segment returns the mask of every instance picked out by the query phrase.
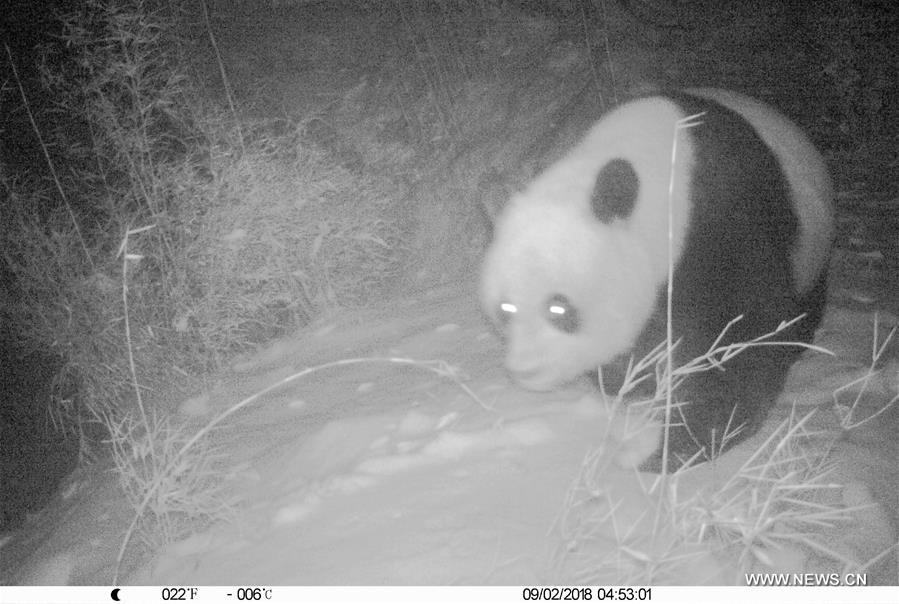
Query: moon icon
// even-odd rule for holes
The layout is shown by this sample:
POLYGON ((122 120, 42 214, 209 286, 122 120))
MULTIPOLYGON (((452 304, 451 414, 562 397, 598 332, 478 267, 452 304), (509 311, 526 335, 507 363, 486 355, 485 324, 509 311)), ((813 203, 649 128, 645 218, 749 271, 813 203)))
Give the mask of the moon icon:
POLYGON ((110 595, 111 599, 116 602, 120 601, 119 598, 119 593, 120 589, 119 588, 115 588, 111 591, 110 595))

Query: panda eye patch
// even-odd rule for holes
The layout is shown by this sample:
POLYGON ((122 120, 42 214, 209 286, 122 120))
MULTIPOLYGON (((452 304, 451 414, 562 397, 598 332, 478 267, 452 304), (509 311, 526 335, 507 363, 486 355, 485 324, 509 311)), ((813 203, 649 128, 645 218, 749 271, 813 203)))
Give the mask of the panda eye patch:
POLYGON ((578 331, 580 327, 580 321, 579 314, 576 308, 565 295, 558 294, 554 294, 547 302, 546 306, 547 320, 556 328, 566 333, 574 333, 578 331))
POLYGON ((498 308, 497 319, 501 325, 506 325, 510 321, 513 315, 517 313, 518 309, 514 304, 507 302, 501 302, 498 308))

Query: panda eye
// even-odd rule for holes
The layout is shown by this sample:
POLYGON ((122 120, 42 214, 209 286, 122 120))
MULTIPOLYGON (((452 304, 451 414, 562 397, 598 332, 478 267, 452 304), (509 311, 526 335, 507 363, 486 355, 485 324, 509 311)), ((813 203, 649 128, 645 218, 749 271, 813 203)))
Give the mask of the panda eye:
POLYGON ((576 308, 565 295, 555 294, 548 300, 546 305, 547 319, 555 328, 566 333, 574 333, 578 331, 580 327, 580 319, 579 314, 576 308))
POLYGON ((518 309, 514 304, 507 302, 502 302, 499 306, 497 315, 497 319, 500 324, 504 326, 509 323, 513 315, 517 313, 518 309))

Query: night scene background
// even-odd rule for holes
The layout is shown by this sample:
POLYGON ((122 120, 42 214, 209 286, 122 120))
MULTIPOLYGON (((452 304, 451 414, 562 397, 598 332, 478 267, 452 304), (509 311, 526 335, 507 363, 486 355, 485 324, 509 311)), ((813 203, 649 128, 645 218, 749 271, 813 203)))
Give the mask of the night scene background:
POLYGON ((430 0, 111 0, 30 2, 15 0, 0 13, 0 585, 207 584, 744 584, 750 572, 859 572, 872 584, 899 585, 896 542, 899 523, 899 337, 892 337, 899 317, 899 9, 894 1, 430 0), (608 109, 637 94, 692 85, 733 89, 768 102, 802 126, 826 157, 837 188, 837 243, 831 266, 828 311, 816 342, 834 355, 807 355, 797 366, 765 429, 727 457, 673 479, 676 488, 652 489, 650 480, 608 461, 628 456, 627 427, 576 390, 533 394, 514 387, 502 372, 502 344, 477 305, 476 280, 490 231, 481 203, 506 198, 560 156, 608 109))

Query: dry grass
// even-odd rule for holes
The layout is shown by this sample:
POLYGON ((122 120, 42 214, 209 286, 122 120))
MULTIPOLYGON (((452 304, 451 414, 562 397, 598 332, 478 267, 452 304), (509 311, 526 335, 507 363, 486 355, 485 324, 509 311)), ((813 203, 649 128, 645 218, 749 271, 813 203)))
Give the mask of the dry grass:
POLYGON ((134 530, 153 546, 175 538, 188 522, 219 519, 229 508, 215 479, 218 457, 205 440, 186 435, 156 403, 192 389, 205 373, 217 370, 233 355, 304 325, 324 310, 362 304, 372 296, 389 291, 398 274, 409 222, 402 196, 390 181, 362 167, 342 164, 310 133, 308 121, 262 120, 241 117, 231 96, 227 108, 201 94, 188 76, 192 44, 180 36, 171 3, 136 0, 90 1, 60 16, 63 44, 44 52, 41 72, 43 87, 56 103, 31 119, 49 170, 0 171, 5 202, 0 226, 4 264, 15 276, 16 291, 2 310, 15 318, 16 337, 33 348, 57 354, 64 364, 55 381, 54 423, 80 435, 89 422, 103 424, 123 491, 136 510, 134 530))
POLYGON ((899 326, 894 326, 881 341, 879 333, 879 322, 875 319, 872 343, 871 361, 865 374, 836 390, 833 394, 834 408, 840 420, 841 427, 847 431, 861 427, 887 411, 890 406, 899 402, 899 394, 895 395, 885 404, 876 409, 872 409, 865 404, 866 396, 872 383, 886 369, 882 366, 883 356, 895 336, 899 326))
POLYGON ((398 274, 409 218, 396 188, 384 178, 338 164, 307 133, 307 123, 245 119, 200 95, 187 76, 190 67, 180 59, 191 54, 189 42, 177 36, 170 5, 132 0, 105 2, 94 0, 61 17, 66 53, 45 52, 42 74, 44 86, 56 101, 52 112, 33 119, 52 175, 2 172, 3 191, 8 199, 0 231, 5 242, 3 259, 16 278, 14 302, 4 310, 18 317, 18 339, 60 356, 64 366, 56 380, 59 387, 55 421, 71 427, 131 406, 136 392, 159 394, 170 391, 174 374, 188 390, 192 377, 218 368, 234 354, 303 325, 325 309, 356 305, 390 288, 398 274), (123 265, 116 253, 127 232, 130 261, 123 265), (127 317, 121 296, 127 283, 127 317))
POLYGON ((185 446, 190 437, 180 427, 172 425, 169 419, 151 415, 147 425, 133 416, 102 418, 110 430, 110 443, 116 471, 128 503, 136 512, 132 530, 151 552, 180 538, 185 530, 194 531, 202 524, 233 517, 234 501, 222 479, 223 473, 221 463, 225 456, 210 446, 208 440, 201 440, 190 447, 185 446))
MULTIPOLYGON (((848 572, 862 572, 878 560, 857 561, 828 542, 827 532, 848 524, 863 507, 842 506, 842 485, 828 479, 836 468, 828 456, 840 434, 815 432, 808 427, 815 411, 798 417, 793 411, 739 467, 717 469, 721 462, 714 458, 706 465, 683 468, 675 473, 656 476, 623 477, 620 466, 633 464, 621 457, 622 444, 635 441, 652 416, 648 411, 669 399, 663 385, 653 400, 625 405, 624 395, 645 379, 652 379, 653 368, 666 367, 665 348, 663 344, 650 355, 636 364, 612 404, 616 416, 599 446, 585 457, 579 476, 570 487, 557 526, 564 544, 555 553, 557 573, 568 583, 673 584, 703 580, 713 583, 741 582, 746 572, 781 570, 810 554, 848 572)), ((753 342, 713 348, 706 356, 674 370, 674 388, 689 374, 714 367, 724 360, 764 340, 770 343, 777 331, 753 342)))

